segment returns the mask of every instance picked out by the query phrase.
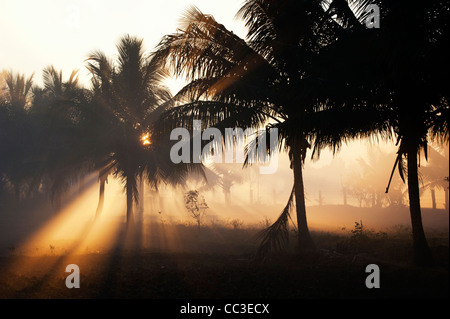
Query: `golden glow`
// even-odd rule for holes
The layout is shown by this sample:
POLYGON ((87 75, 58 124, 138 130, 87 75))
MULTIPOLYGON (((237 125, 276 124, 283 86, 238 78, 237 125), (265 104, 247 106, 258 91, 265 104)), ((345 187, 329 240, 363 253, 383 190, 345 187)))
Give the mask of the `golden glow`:
MULTIPOLYGON (((67 264, 77 264, 81 261, 80 256, 88 254, 102 254, 117 246, 120 237, 121 227, 123 230, 123 214, 125 210, 125 197, 121 196, 122 188, 119 182, 112 181, 108 184, 107 195, 101 216, 95 220, 95 213, 98 200, 98 191, 97 174, 91 174, 86 180, 87 187, 75 198, 66 205, 50 220, 42 227, 18 245, 17 250, 20 253, 9 260, 8 271, 20 274, 34 272, 38 269, 49 282, 59 280, 67 264), (40 259, 22 257, 49 256, 48 261, 44 267, 39 263, 40 259)), ((45 287, 36 289, 34 296, 40 297, 47 296, 48 292, 45 287)), ((14 285, 18 285, 24 289, 33 285, 32 281, 28 283, 14 282, 14 285)), ((95 266, 106 269, 108 258, 95 266)))
POLYGON ((150 145, 151 143, 150 137, 149 133, 147 133, 141 136, 141 143, 145 146, 150 145))
MULTIPOLYGON (((43 227, 24 242, 22 246, 22 251, 30 253, 34 251, 38 253, 72 254, 103 251, 116 235, 119 223, 111 223, 111 215, 117 215, 121 214, 124 208, 122 198, 112 201, 106 200, 100 220, 94 221, 95 214, 95 210, 98 200, 98 183, 92 183, 92 185, 86 189, 75 199, 63 208, 43 227)), ((109 184, 108 192, 111 193, 111 185, 109 184)))

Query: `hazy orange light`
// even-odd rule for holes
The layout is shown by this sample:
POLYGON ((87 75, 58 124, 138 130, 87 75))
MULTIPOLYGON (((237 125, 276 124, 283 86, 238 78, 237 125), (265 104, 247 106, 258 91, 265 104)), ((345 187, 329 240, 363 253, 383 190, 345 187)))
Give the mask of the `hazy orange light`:
MULTIPOLYGON (((27 238, 19 245, 19 249, 25 254, 42 254, 50 253, 70 255, 96 251, 102 251, 110 249, 115 241, 121 223, 117 217, 121 215, 125 209, 124 198, 116 195, 121 192, 121 187, 119 183, 110 181, 108 185, 108 194, 115 194, 106 198, 102 214, 99 220, 95 220, 95 209, 98 203, 98 184, 94 183, 81 192, 77 197, 63 207, 51 220, 38 230, 27 238)), ((98 175, 91 175, 86 180, 96 179, 98 175)))

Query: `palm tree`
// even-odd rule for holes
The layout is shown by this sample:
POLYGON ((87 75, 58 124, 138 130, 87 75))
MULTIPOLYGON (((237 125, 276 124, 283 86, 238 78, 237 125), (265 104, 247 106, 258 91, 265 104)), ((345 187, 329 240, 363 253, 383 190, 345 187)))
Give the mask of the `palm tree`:
MULTIPOLYGON (((248 29, 247 39, 243 40, 220 24, 216 22, 212 16, 205 15, 193 6, 186 11, 182 20, 182 29, 174 34, 165 36, 157 48, 155 55, 156 60, 167 62, 177 76, 184 76, 188 83, 174 98, 180 105, 167 111, 165 115, 170 128, 182 126, 192 130, 192 119, 201 119, 208 127, 213 126, 220 129, 240 127, 257 129, 264 126, 268 129, 277 127, 279 135, 278 145, 284 145, 289 154, 294 175, 294 196, 290 196, 288 208, 295 199, 298 230, 299 250, 315 249, 307 224, 302 167, 314 136, 310 127, 309 119, 320 122, 310 115, 319 110, 318 93, 313 90, 322 80, 312 72, 319 53, 335 40, 335 34, 340 27, 322 5, 323 1, 268 1, 247 0, 237 15, 244 20, 248 29)), ((280 218, 285 219, 290 210, 286 208, 280 218)))
POLYGON ((112 172, 107 168, 109 167, 103 167, 105 168, 99 170, 98 176, 99 184, 100 182, 99 189, 99 199, 96 211, 96 216, 95 214, 96 219, 99 218, 102 212, 104 204, 105 196, 105 187, 108 182, 108 175, 112 172))
POLYGON ((448 207, 448 184, 445 178, 446 175, 448 175, 448 168, 449 156, 448 147, 442 154, 438 148, 430 147, 428 154, 428 162, 427 166, 421 167, 420 172, 422 176, 422 185, 421 190, 422 192, 429 189, 431 193, 432 204, 432 208, 436 210, 436 198, 435 193, 436 189, 439 190, 443 190, 445 194, 445 201, 444 206, 447 211, 448 207))
MULTIPOLYGON (((447 1, 436 0, 424 2, 398 1, 394 2, 384 1, 375 1, 383 12, 381 28, 366 30, 359 28, 358 32, 353 32, 330 52, 334 55, 334 67, 331 71, 339 75, 344 83, 354 82, 366 87, 371 94, 360 97, 368 104, 378 104, 383 115, 396 137, 399 148, 394 167, 398 166, 402 179, 407 175, 407 180, 413 237, 414 260, 418 264, 427 265, 433 262, 422 224, 419 190, 418 165, 419 154, 423 152, 427 158, 428 140, 435 140, 442 144, 448 144, 449 82, 448 76, 450 68, 448 56, 449 28, 449 5, 447 1)), ((354 14, 351 10, 341 11, 337 14, 347 21, 354 21, 354 14)), ((363 11, 369 6, 368 1, 358 1, 359 8, 363 11)))
POLYGON ((446 47, 448 40, 448 4, 442 1, 432 2, 426 5, 406 2, 391 4, 381 1, 377 2, 385 14, 382 29, 370 29, 364 26, 364 20, 367 16, 368 0, 350 4, 343 0, 327 1, 246 1, 238 15, 244 18, 249 31, 245 42, 211 18, 192 7, 184 16, 184 29, 164 38, 158 48, 157 57, 168 62, 177 76, 184 75, 189 84, 179 92, 176 98, 185 104, 167 112, 175 125, 189 127, 192 119, 199 118, 208 126, 223 127, 259 127, 272 120, 270 126, 278 128, 280 138, 289 152, 294 175, 294 186, 300 246, 312 246, 306 222, 301 168, 308 146, 313 145, 313 154, 319 155, 322 148, 327 147, 337 150, 342 143, 357 137, 371 137, 389 139, 395 134, 400 144, 397 162, 403 177, 403 156, 407 159, 409 192, 415 259, 419 264, 431 261, 421 221, 417 171, 417 154, 420 149, 426 150, 427 136, 448 142, 448 63, 446 47), (416 96, 409 92, 420 92, 416 96))
POLYGON ((133 206, 138 200, 138 180, 145 178, 154 188, 162 181, 180 178, 177 174, 182 172, 169 169, 170 161, 162 156, 164 147, 163 145, 156 145, 150 134, 152 125, 162 111, 166 108, 171 96, 170 92, 163 84, 166 75, 163 69, 153 61, 143 52, 143 40, 127 35, 119 41, 117 46, 118 56, 116 61, 109 60, 103 52, 93 52, 88 59, 88 68, 92 73, 93 95, 93 104, 89 112, 86 136, 91 139, 91 155, 99 172, 100 188, 99 206, 97 212, 101 209, 104 193, 104 184, 108 175, 112 174, 119 177, 123 182, 126 194, 127 208, 127 225, 133 225, 133 206))
POLYGON ((366 205, 371 205, 371 207, 378 207, 396 205, 401 205, 404 195, 402 180, 399 178, 390 185, 390 194, 385 194, 386 179, 380 178, 380 171, 389 171, 392 167, 391 154, 382 150, 380 147, 375 147, 367 152, 366 159, 362 158, 355 159, 358 164, 359 170, 352 169, 352 172, 348 176, 346 183, 349 187, 351 192, 360 200, 360 207, 362 200, 366 201, 366 205))
POLYGON ((29 120, 29 110, 31 103, 31 91, 33 80, 33 75, 27 78, 24 75, 16 74, 11 71, 5 73, 6 90, 1 102, 1 109, 2 124, 0 136, 0 149, 2 154, 6 154, 0 161, 0 177, 4 183, 12 186, 16 202, 18 202, 26 187, 29 181, 29 172, 32 171, 32 166, 25 159, 32 144, 30 141, 32 136, 31 123, 29 120))
POLYGON ((87 160, 83 151, 84 147, 83 117, 83 110, 89 103, 91 98, 89 90, 82 88, 78 81, 78 71, 74 70, 67 81, 63 80, 62 71, 58 71, 52 66, 48 66, 43 71, 43 88, 33 87, 33 103, 30 109, 30 116, 35 126, 34 148, 30 153, 36 158, 33 176, 36 183, 43 183, 51 194, 52 200, 56 200, 71 185, 79 180, 92 169, 92 163, 87 160))

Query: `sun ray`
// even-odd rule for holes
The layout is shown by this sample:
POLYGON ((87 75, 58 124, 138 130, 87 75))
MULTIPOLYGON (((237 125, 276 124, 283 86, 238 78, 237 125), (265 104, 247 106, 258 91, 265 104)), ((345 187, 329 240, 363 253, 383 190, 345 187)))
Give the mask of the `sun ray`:
POLYGON ((102 216, 95 218, 95 214, 98 198, 97 185, 97 174, 92 174, 86 178, 86 188, 75 198, 69 202, 55 214, 55 216, 42 227, 19 244, 17 250, 20 254, 12 257, 7 267, 8 271, 19 275, 39 269, 42 276, 47 279, 64 274, 64 267, 79 259, 82 254, 94 254, 107 253, 118 244, 119 234, 124 227, 124 217, 125 207, 120 183, 112 181, 108 184, 109 188, 106 197, 102 216), (44 257, 48 258, 45 269, 40 269, 39 258, 34 257, 44 257))

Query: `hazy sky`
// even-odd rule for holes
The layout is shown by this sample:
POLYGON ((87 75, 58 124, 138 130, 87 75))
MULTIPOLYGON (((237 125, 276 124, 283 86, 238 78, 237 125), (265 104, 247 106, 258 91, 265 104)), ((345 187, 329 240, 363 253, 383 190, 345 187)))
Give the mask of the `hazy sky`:
MULTIPOLYGON (((195 5, 204 13, 213 15, 215 19, 243 38, 246 33, 243 21, 235 19, 235 15, 242 5, 244 0, 137 0, 120 1, 116 0, 43 0, 38 1, 26 0, 0 0, 0 70, 11 70, 27 75, 35 74, 34 82, 42 84, 42 69, 51 64, 63 71, 63 76, 66 80, 74 69, 80 69, 80 79, 87 84, 89 80, 89 74, 85 67, 85 60, 89 53, 95 50, 101 50, 110 56, 116 54, 115 44, 126 33, 143 38, 146 50, 152 50, 159 42, 164 35, 175 32, 181 15, 190 5, 195 5)), ((328 163, 333 157, 325 152, 320 163, 328 163)))
POLYGON ((30 75, 35 72, 35 81, 41 83, 41 70, 51 64, 63 71, 63 76, 68 77, 73 69, 80 69, 80 76, 83 80, 88 79, 84 61, 89 53, 94 50, 101 50, 110 55, 115 54, 115 43, 126 33, 144 38, 144 47, 151 51, 164 35, 175 31, 181 14, 191 5, 195 5, 204 13, 211 14, 221 23, 241 36, 246 36, 242 21, 233 19, 244 0, 228 0, 224 1, 210 0, 130 0, 126 1, 108 0, 0 0, 0 68, 30 75))

